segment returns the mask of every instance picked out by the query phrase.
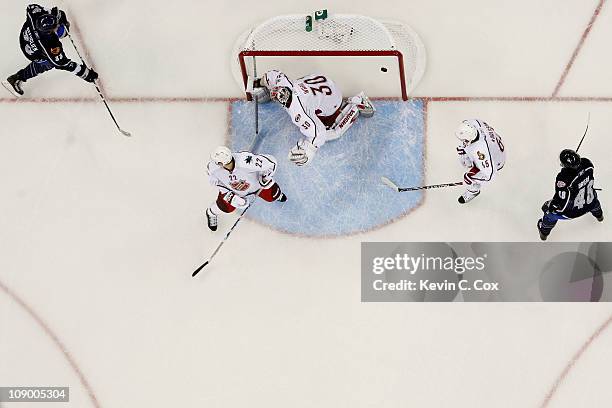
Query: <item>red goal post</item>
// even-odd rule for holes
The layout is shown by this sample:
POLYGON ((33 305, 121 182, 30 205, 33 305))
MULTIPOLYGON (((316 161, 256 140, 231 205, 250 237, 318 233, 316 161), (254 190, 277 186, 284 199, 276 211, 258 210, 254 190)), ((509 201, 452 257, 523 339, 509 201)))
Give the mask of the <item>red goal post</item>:
MULTIPOLYGON (((347 83, 356 87, 375 88, 380 93, 372 96, 383 97, 400 96, 405 101, 423 76, 426 63, 425 47, 416 32, 404 23, 384 21, 379 21, 366 16, 337 14, 331 15, 326 20, 315 20, 311 31, 306 30, 306 15, 291 15, 275 17, 243 33, 237 41, 231 58, 238 58, 238 63, 232 63, 234 77, 242 90, 246 89, 248 75, 253 75, 253 62, 256 57, 259 76, 269 69, 279 69, 293 78, 316 72, 328 74, 337 82, 344 82, 342 89, 347 83)), ((251 100, 251 95, 245 91, 247 98, 251 100)), ((371 94, 371 88, 366 93, 371 94)))

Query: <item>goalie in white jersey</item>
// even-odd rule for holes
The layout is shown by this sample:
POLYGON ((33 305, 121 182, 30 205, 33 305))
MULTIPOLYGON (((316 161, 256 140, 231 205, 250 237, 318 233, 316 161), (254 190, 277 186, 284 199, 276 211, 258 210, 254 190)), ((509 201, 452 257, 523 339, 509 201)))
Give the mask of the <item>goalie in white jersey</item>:
POLYGON ((288 199, 273 178, 277 167, 276 159, 269 155, 259 155, 245 151, 233 153, 226 146, 219 146, 211 155, 211 159, 207 167, 210 183, 219 189, 217 200, 206 210, 206 214, 209 228, 215 232, 217 228, 217 216, 221 213, 232 213, 236 208, 245 209, 249 204, 249 198, 254 199, 256 195, 269 202, 277 201, 284 202, 288 199))
POLYGON ((375 108, 363 93, 343 101, 342 93, 331 79, 319 74, 314 74, 292 81, 283 73, 277 70, 267 71, 261 78, 254 79, 253 85, 255 97, 261 99, 264 94, 269 93, 271 99, 281 104, 304 136, 289 153, 289 159, 297 165, 301 166, 311 162, 318 149, 328 141, 340 138, 355 122, 358 116, 371 117, 375 113, 375 108))
POLYGON ((469 120, 465 120, 461 123, 456 132, 456 137, 462 142, 457 148, 457 152, 459 156, 460 162, 466 169, 464 176, 464 183, 467 187, 465 193, 460 196, 458 200, 461 204, 467 203, 480 194, 481 186, 490 182, 494 179, 497 173, 504 167, 506 159, 506 152, 501 138, 490 125, 480 120, 473 119, 469 120))

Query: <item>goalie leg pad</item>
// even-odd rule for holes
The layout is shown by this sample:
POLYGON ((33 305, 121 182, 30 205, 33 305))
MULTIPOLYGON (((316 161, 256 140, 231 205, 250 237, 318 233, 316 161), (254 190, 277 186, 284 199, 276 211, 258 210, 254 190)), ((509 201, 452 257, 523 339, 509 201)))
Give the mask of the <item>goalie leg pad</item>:
POLYGON ((363 117, 368 118, 372 117, 376 111, 374 106, 362 90, 358 95, 348 99, 348 103, 356 104, 360 112, 363 117))
POLYGON ((342 110, 340 114, 337 118, 336 122, 330 131, 329 130, 326 137, 326 141, 335 140, 343 136, 348 130, 356 121, 360 114, 360 111, 357 105, 352 103, 348 103, 342 110))

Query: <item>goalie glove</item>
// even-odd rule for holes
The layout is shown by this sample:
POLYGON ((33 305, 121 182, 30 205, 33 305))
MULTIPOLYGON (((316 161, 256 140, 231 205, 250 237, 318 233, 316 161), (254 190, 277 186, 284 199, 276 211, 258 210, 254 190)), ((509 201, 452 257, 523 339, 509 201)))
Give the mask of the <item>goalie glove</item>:
POLYGON ((311 161, 316 153, 317 149, 312 143, 304 139, 302 139, 297 142, 296 146, 291 149, 288 156, 289 160, 299 166, 305 165, 311 161))
POLYGON ((248 203, 247 199, 238 195, 233 192, 229 192, 224 196, 224 200, 234 207, 239 209, 246 208, 248 204, 248 203))
POLYGON ((469 156, 468 156, 463 148, 457 147, 457 153, 459 157, 459 161, 462 166, 469 169, 473 167, 473 162, 469 156))
POLYGON ((58 24, 64 26, 68 32, 70 28, 70 24, 68 20, 65 12, 57 7, 53 7, 51 10, 51 14, 55 16, 58 22, 58 24))
POLYGON ((253 88, 268 88, 269 90, 269 86, 267 82, 266 76, 265 75, 259 78, 255 78, 253 82, 253 88))
POLYGON ((267 86, 267 81, 266 83, 265 77, 257 78, 253 79, 250 75, 247 80, 247 86, 245 90, 246 92, 251 94, 254 99, 261 103, 265 103, 270 101, 270 91, 267 86))

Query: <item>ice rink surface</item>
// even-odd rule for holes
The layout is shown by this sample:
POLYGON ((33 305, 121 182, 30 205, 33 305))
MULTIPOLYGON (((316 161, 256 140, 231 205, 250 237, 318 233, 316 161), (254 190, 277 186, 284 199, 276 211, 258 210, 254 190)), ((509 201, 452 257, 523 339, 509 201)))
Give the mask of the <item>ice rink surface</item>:
MULTIPOLYGON (((607 215, 612 167, 609 163, 612 95, 612 62, 608 50, 612 27, 612 8, 605 0, 429 1, 394 2, 346 1, 304 3, 295 1, 237 2, 83 0, 56 3, 67 10, 76 39, 97 71, 121 125, 135 135, 129 140, 116 132, 93 88, 65 72, 51 72, 26 83, 27 98, 16 103, 7 93, 0 98, 0 179, 0 385, 48 385, 71 386, 71 407, 133 408, 152 407, 603 407, 612 405, 608 371, 612 360, 610 307, 605 304, 371 304, 360 302, 360 242, 365 241, 536 241, 540 204, 552 194, 559 150, 577 145, 590 111, 590 131, 580 152, 594 161, 602 205, 607 215), (310 238, 278 231, 257 221, 266 205, 238 228, 211 265, 194 280, 189 274, 216 246, 221 235, 208 232, 202 212, 217 194, 205 178, 206 159, 213 148, 246 132, 246 118, 237 130, 228 106, 242 95, 231 74, 231 51, 238 34, 273 15, 307 12, 326 7, 333 11, 404 20, 420 34, 429 54, 426 74, 412 96, 423 105, 425 183, 452 182, 462 174, 456 160, 454 130, 460 120, 474 116, 486 120, 504 137, 509 162, 497 181, 465 208, 455 203, 460 190, 443 189, 426 192, 418 207, 388 224, 361 233, 332 238, 310 238)), ((26 64, 17 43, 27 1, 3 2, 0 40, 3 47, 2 75, 7 76, 26 64)), ((612 241, 609 220, 601 225, 588 217, 558 225, 550 241, 612 241)), ((415 197, 385 194, 381 207, 390 208, 389 199, 404 205, 415 197)), ((294 205, 331 200, 315 192, 294 205)), ((234 219, 225 216, 219 229, 226 229, 234 219)))

